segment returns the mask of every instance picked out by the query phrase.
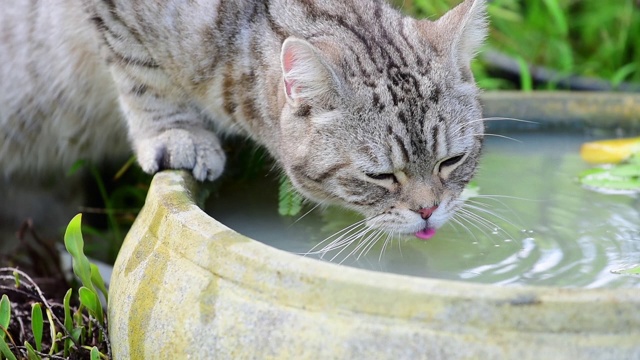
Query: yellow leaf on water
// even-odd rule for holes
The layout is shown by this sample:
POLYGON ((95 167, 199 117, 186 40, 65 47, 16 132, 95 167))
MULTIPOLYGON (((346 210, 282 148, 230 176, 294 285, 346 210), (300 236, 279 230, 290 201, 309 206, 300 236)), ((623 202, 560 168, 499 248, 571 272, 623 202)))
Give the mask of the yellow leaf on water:
POLYGON ((587 162, 596 164, 609 163, 618 163, 623 161, 630 157, 635 152, 640 152, 640 137, 635 138, 617 139, 596 141, 583 144, 580 150, 581 157, 587 162))

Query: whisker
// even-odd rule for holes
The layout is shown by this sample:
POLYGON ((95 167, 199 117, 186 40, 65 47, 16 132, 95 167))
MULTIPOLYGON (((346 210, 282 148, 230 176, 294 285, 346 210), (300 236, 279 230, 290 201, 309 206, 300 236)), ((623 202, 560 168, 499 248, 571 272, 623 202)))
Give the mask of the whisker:
POLYGON ((362 234, 368 230, 368 227, 364 226, 362 228, 358 227, 353 229, 353 233, 350 232, 335 240, 320 250, 323 254, 323 255, 329 252, 336 250, 345 248, 349 246, 357 239, 362 236, 362 234))
POLYGON ((503 216, 498 214, 497 212, 493 211, 488 208, 478 206, 473 204, 474 203, 465 204, 468 208, 476 210, 495 217, 505 222, 514 227, 520 227, 523 221, 518 217, 518 213, 514 211, 507 205, 501 202, 498 202, 513 214, 515 215, 517 219, 520 224, 516 224, 511 220, 503 216))
POLYGON ((522 143, 524 142, 515 138, 504 135, 499 134, 487 133, 483 133, 481 134, 474 134, 474 136, 490 136, 505 139, 513 141, 518 143, 522 143))
POLYGON ((384 235, 385 233, 383 230, 379 230, 376 234, 374 238, 369 241, 370 245, 366 246, 361 252, 356 259, 357 260, 362 256, 366 256, 384 235))
POLYGON ((356 261, 358 261, 365 253, 366 249, 370 247, 371 246, 375 245, 377 235, 379 234, 379 231, 373 231, 370 235, 359 244, 358 245, 350 255, 349 253, 348 257, 349 257, 360 250, 360 251, 357 257, 356 256, 356 261))
POLYGON ((307 252, 307 254, 315 254, 323 252, 327 252, 324 250, 333 246, 340 242, 345 236, 351 236, 353 231, 359 231, 358 227, 363 226, 362 223, 355 223, 336 233, 327 238, 320 242, 307 252), (321 248, 319 251, 315 251, 315 249, 328 242, 330 243, 321 248), (332 240, 333 237, 337 237, 336 238, 332 240))
MULTIPOLYGON (((449 131, 450 137, 454 139, 458 137, 465 128, 470 124, 479 122, 498 121, 513 121, 523 123, 534 124, 538 126, 539 122, 521 119, 516 118, 504 117, 488 117, 469 121, 464 123, 460 123, 453 128, 450 128, 449 131)), ((499 136, 494 134, 485 134, 488 136, 499 136)), ((504 137, 503 135, 498 137, 504 137)), ((519 142, 521 141, 515 140, 519 142)))
MULTIPOLYGON (((354 242, 359 239, 372 233, 372 228, 365 224, 361 227, 354 227, 352 224, 350 227, 351 229, 345 233, 317 252, 322 254, 320 258, 322 259, 328 252, 340 249, 340 251, 332 257, 329 261, 333 261, 354 242)), ((364 219, 359 222, 361 226, 366 220, 374 219, 377 215, 370 218, 364 219)), ((347 255, 340 263, 348 258, 351 254, 347 255)), ((340 231, 344 233, 344 230, 340 231)), ((326 243, 326 240, 322 241, 326 243)))
POLYGON ((467 214, 463 213, 464 212, 459 212, 460 218, 460 220, 462 220, 469 224, 471 226, 475 228, 479 231, 486 237, 490 239, 495 244, 497 244, 495 240, 490 236, 489 235, 484 228, 480 227, 479 225, 474 222, 472 218, 468 218, 468 211, 467 214))
MULTIPOLYGON (((521 227, 521 225, 516 224, 516 223, 509 219, 495 212, 488 209, 484 208, 471 204, 464 204, 463 207, 465 207, 490 215, 503 221, 514 227, 521 227)), ((521 222, 520 218, 519 221, 521 222)))
POLYGON ((450 239, 450 241, 457 242, 461 242, 465 243, 458 237, 461 237, 462 232, 460 228, 459 229, 460 223, 453 219, 458 214, 454 214, 449 220, 447 223, 448 226, 454 230, 457 237, 450 239))
POLYGON ((470 219, 471 219, 475 221, 479 224, 483 226, 488 230, 495 231, 498 229, 502 230, 502 228, 493 222, 485 218, 466 209, 459 209, 460 213, 465 215, 470 219))
POLYGON ((347 259, 350 257, 360 249, 367 244, 368 244, 369 239, 372 237, 375 232, 376 231, 370 231, 360 236, 357 244, 353 250, 342 259, 339 263, 341 264, 347 259))
POLYGON ((339 262, 339 264, 341 264, 348 258, 359 248, 363 242, 363 239, 366 235, 368 239, 372 232, 370 227, 367 227, 366 230, 351 237, 351 239, 348 244, 342 247, 342 249, 329 260, 332 262, 352 244, 357 240, 358 240, 358 244, 354 250, 352 251, 339 262))
POLYGON ((393 242, 393 233, 391 232, 386 234, 388 235, 387 236, 383 244, 379 257, 379 263, 380 263, 383 256, 390 241, 393 242))
POLYGON ((293 222, 290 226, 293 226, 309 214, 315 210, 322 205, 324 204, 320 203, 317 203, 316 205, 299 217, 294 221, 293 222))
POLYGON ((468 123, 478 122, 483 121, 483 122, 488 121, 512 121, 531 124, 540 125, 540 122, 533 121, 516 118, 506 117, 486 117, 488 118, 483 118, 476 120, 469 121, 468 123))
POLYGON ((461 226, 464 229, 473 237, 476 242, 479 242, 479 240, 475 234, 475 233, 459 220, 455 217, 462 217, 462 215, 457 213, 453 215, 453 216, 450 220, 456 223, 461 226))
MULTIPOLYGON (((495 206, 484 202, 473 200, 470 198, 465 200, 465 203, 473 204, 481 207, 487 209, 495 208, 495 206)), ((475 199, 475 196, 474 197, 475 199)))
POLYGON ((512 196, 504 195, 477 195, 473 197, 476 198, 482 198, 491 199, 503 205, 505 204, 496 199, 498 198, 502 198, 516 200, 535 202, 542 202, 546 200, 535 199, 525 198, 512 196))
MULTIPOLYGON (((481 208, 475 207, 468 205, 470 208, 480 212, 482 212, 494 217, 507 223, 510 227, 515 228, 519 228, 516 224, 508 219, 497 214, 491 211, 481 208)), ((506 236, 513 240, 517 243, 521 243, 517 236, 514 235, 514 233, 508 230, 503 227, 495 225, 496 224, 490 221, 488 222, 496 226, 495 227, 492 232, 495 236, 496 235, 501 232, 506 236)), ((477 214, 473 214, 478 218, 485 218, 477 214)), ((464 210, 468 212, 468 210, 464 210)))
POLYGON ((345 236, 347 236, 352 232, 358 227, 363 225, 368 219, 363 219, 358 221, 331 235, 317 244, 307 252, 302 254, 308 255, 313 254, 317 254, 323 252, 322 249, 318 251, 316 249, 326 243, 330 241, 330 243, 324 247, 328 247, 337 242, 345 236))

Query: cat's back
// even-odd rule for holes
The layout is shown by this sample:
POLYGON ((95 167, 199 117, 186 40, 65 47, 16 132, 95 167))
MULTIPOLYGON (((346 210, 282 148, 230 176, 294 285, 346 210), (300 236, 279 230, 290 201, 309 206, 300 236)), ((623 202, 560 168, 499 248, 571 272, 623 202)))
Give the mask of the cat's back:
POLYGON ((78 159, 98 160, 109 154, 121 156, 127 152, 127 141, 124 127, 118 119, 120 115, 117 105, 115 91, 108 70, 99 56, 100 47, 93 27, 84 11, 81 0, 14 1, 2 0, 2 10, 0 14, 0 175, 35 174, 46 172, 64 172, 78 159))

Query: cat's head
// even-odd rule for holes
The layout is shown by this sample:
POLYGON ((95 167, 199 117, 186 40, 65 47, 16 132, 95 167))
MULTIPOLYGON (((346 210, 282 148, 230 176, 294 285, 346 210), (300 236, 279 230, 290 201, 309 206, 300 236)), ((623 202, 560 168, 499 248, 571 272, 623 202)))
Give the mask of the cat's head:
POLYGON ((288 38, 282 45, 281 57, 284 91, 287 101, 281 119, 281 160, 288 175, 298 190, 308 197, 322 203, 336 203, 358 211, 367 217, 370 226, 398 234, 415 233, 418 237, 429 238, 461 205, 460 194, 475 172, 481 149, 484 129, 478 95, 469 64, 484 39, 486 31, 484 0, 468 0, 435 22, 405 18, 387 8, 377 28, 367 29, 369 36, 366 40, 347 34, 342 41, 336 41, 335 35, 313 40, 313 44, 297 38, 288 38))

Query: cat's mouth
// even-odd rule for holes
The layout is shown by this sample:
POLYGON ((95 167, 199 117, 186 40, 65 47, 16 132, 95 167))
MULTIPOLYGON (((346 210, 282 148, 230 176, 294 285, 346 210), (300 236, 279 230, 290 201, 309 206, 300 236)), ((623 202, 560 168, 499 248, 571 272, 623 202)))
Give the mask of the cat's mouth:
POLYGON ((422 240, 427 240, 433 237, 436 233, 436 228, 426 227, 425 228, 415 233, 416 237, 422 240))

